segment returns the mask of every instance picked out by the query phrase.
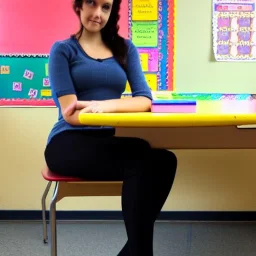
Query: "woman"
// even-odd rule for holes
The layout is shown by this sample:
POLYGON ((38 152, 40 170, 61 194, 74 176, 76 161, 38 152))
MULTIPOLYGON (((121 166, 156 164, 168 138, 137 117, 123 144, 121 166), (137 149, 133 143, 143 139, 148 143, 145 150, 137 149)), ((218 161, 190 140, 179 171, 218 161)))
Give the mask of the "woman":
POLYGON ((78 120, 79 113, 135 112, 150 111, 152 96, 143 74, 137 49, 131 41, 118 36, 118 25, 120 4, 121 0, 74 0, 73 8, 81 23, 81 28, 78 33, 65 40, 54 43, 51 50, 49 60, 49 76, 54 100, 59 110, 59 118, 50 133, 45 151, 45 158, 48 166, 52 172, 64 175, 75 176, 89 180, 123 180, 122 197, 122 209, 128 240, 118 256, 153 255, 153 235, 154 223, 164 204, 173 184, 177 163, 176 157, 171 151, 152 149, 147 141, 137 138, 115 137, 115 129, 111 127, 96 127, 81 125, 78 120), (125 89, 127 78, 131 87, 133 97, 121 99, 121 95, 125 89))

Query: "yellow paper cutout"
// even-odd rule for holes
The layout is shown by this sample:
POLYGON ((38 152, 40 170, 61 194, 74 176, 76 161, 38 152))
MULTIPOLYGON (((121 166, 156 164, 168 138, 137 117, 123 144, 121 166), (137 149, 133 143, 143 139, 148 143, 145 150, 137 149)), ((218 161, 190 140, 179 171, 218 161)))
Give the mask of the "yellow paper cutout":
POLYGON ((131 92, 131 90, 129 82, 127 81, 126 85, 125 92, 131 92))
MULTIPOLYGON (((158 90, 157 75, 155 74, 145 74, 145 78, 148 84, 152 91, 156 91, 158 90)), ((129 93, 131 92, 131 88, 129 83, 127 80, 125 91, 125 93, 129 93)))
POLYGON ((45 73, 47 77, 49 75, 48 70, 48 63, 46 63, 45 66, 45 73))
POLYGON ((132 3, 132 20, 158 20, 158 0, 133 0, 132 3))
POLYGON ((43 89, 45 90, 41 90, 41 96, 50 97, 52 96, 52 91, 49 89, 43 89))
POLYGON ((136 47, 157 47, 158 43, 158 23, 157 21, 147 22, 133 22, 132 25, 132 41, 136 47))
POLYGON ((10 66, 1 66, 0 74, 10 74, 10 66))
POLYGON ((155 74, 145 74, 145 77, 148 84, 152 91, 156 91, 158 90, 157 75, 155 74))
POLYGON ((140 57, 142 69, 143 72, 147 72, 148 70, 149 56, 147 53, 140 53, 140 57))

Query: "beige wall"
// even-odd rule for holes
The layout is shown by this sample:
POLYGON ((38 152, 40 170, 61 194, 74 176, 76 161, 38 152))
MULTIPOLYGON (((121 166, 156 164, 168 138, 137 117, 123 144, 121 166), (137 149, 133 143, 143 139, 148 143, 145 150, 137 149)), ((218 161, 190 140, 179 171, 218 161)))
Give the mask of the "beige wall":
MULTIPOLYGON (((201 150, 197 151, 189 150, 185 151, 175 151, 178 157, 179 164, 176 179, 171 193, 163 209, 167 211, 212 211, 216 210, 229 211, 256 210, 256 188, 255 184, 256 178, 256 172, 254 167, 256 150, 201 150)), ((0 186, 0 209, 39 210, 41 206, 40 201, 46 183, 41 176, 40 172, 44 164, 43 152, 48 134, 57 116, 57 112, 55 108, 46 109, 14 108, 6 109, 0 108, 1 125, 0 130, 1 179, 0 186)), ((65 199, 58 204, 58 209, 65 210, 120 210, 120 197, 104 199, 100 197, 90 198, 77 198, 65 199)))

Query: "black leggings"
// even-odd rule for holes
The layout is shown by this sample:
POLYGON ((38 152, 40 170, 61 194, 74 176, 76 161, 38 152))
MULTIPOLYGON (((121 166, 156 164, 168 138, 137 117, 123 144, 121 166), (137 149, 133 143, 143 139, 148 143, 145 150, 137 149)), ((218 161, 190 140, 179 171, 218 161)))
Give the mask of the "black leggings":
POLYGON ((65 131, 55 136, 47 146, 45 152, 45 158, 48 166, 51 171, 59 174, 79 177, 88 180, 114 181, 118 180, 123 181, 122 194, 122 211, 128 239, 125 245, 118 256, 153 256, 153 241, 154 223, 158 216, 170 192, 175 176, 177 164, 176 156, 170 151, 158 149, 152 149, 147 141, 137 138, 116 137, 108 132, 98 131, 65 131))

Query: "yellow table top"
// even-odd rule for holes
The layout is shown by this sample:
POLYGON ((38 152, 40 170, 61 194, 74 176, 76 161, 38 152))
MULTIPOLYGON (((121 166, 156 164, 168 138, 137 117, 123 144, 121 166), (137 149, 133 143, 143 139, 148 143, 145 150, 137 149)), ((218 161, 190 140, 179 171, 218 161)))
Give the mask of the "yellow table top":
POLYGON ((256 113, 246 114, 223 114, 219 113, 213 114, 206 114, 186 113, 182 114, 178 113, 158 113, 144 112, 142 113, 85 113, 79 115, 79 120, 81 124, 93 126, 101 126, 124 127, 180 127, 203 126, 223 126, 252 125, 256 124, 256 113))

